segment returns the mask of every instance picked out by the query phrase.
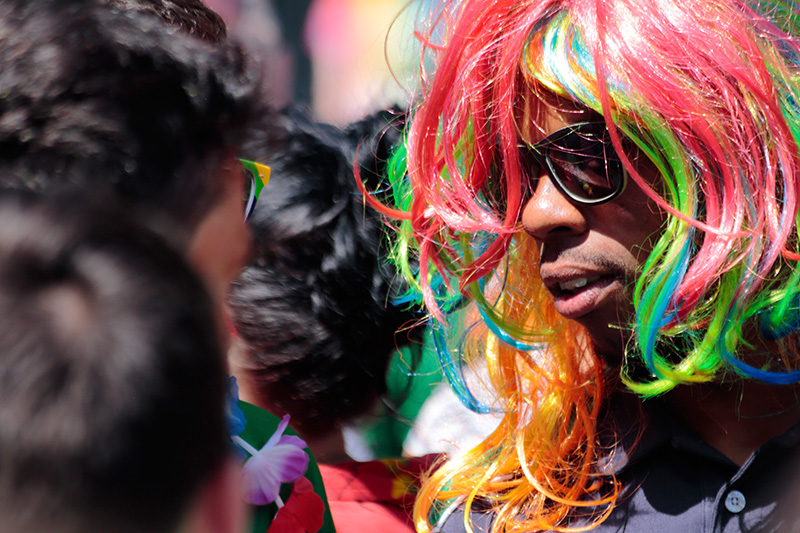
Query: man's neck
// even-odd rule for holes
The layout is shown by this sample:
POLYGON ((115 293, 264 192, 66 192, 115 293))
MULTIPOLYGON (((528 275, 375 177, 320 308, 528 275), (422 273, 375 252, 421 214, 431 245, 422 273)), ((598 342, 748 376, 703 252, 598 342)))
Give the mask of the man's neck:
POLYGON ((783 434, 800 420, 800 385, 776 386, 748 380, 740 380, 733 383, 680 386, 667 395, 666 400, 692 431, 738 465, 742 465, 755 450, 773 438, 783 434))

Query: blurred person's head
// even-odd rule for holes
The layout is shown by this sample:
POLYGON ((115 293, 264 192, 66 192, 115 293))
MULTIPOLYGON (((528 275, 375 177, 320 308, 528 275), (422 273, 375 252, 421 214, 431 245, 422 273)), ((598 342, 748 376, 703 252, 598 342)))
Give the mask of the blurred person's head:
POLYGON ((237 47, 223 43, 212 45, 186 35, 179 26, 168 26, 152 15, 100 5, 90 0, 11 0, 0 4, 0 122, 0 170, 3 184, 35 190, 74 188, 96 192, 121 201, 157 226, 170 228, 178 234, 178 245, 184 249, 219 299, 245 262, 249 252, 249 236, 243 221, 242 195, 245 178, 236 158, 248 118, 259 106, 259 75, 248 69, 243 55, 237 47))
POLYGON ((201 281, 185 262, 158 234, 130 222, 118 209, 87 202, 83 196, 41 195, 23 191, 0 192, 0 354, 0 531, 20 533, 137 532, 235 532, 240 525, 238 477, 229 457, 226 417, 226 378, 221 346, 214 324, 213 305, 201 281))
POLYGON ((396 113, 379 113, 345 130, 311 121, 297 111, 265 118, 252 128, 242 154, 271 165, 273 174, 269 194, 261 200, 250 220, 254 241, 254 261, 232 285, 230 301, 242 351, 232 358, 242 391, 251 401, 278 413, 291 413, 293 426, 307 439, 320 438, 345 422, 370 410, 386 389, 385 376, 390 357, 396 347, 409 342, 408 332, 394 333, 414 320, 414 314, 393 304, 401 289, 386 261, 382 220, 374 210, 363 205, 352 169, 356 160, 363 178, 378 181, 392 146, 400 139, 396 113))

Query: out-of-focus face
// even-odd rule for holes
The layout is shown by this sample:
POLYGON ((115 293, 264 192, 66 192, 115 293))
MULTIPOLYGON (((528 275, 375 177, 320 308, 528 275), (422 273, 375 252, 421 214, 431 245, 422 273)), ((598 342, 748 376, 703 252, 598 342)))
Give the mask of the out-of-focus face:
MULTIPOLYGON (((522 225, 538 244, 541 259, 540 274, 544 283, 553 296, 556 310, 566 318, 574 320, 585 327, 599 354, 610 362, 619 362, 630 333, 628 326, 633 309, 632 290, 639 269, 651 250, 654 239, 660 232, 665 216, 630 178, 623 193, 609 202, 597 205, 582 205, 570 200, 553 185, 552 178, 542 169, 536 169, 531 173, 539 178, 532 190, 532 196, 523 208, 522 225)), ((531 145, 570 124, 598 119, 596 115, 559 101, 530 104, 520 121, 523 140, 531 145)), ((643 157, 634 157, 638 172, 645 178, 657 178, 655 168, 643 157)))
POLYGON ((230 284, 247 264, 251 254, 252 246, 250 231, 244 220, 244 201, 245 177, 241 166, 234 156, 223 158, 220 170, 222 174, 222 186, 216 203, 201 221, 190 241, 188 252, 189 260, 206 283, 219 309, 220 317, 224 316, 223 310, 230 284))

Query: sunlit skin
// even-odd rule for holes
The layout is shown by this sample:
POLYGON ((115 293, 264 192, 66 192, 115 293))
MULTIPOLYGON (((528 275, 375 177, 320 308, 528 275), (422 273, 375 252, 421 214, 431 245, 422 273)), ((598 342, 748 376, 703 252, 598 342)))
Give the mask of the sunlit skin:
MULTIPOLYGON (((522 226, 537 242, 541 257, 540 274, 545 284, 554 297, 556 310, 565 317, 574 320, 585 327, 597 351, 609 362, 619 363, 630 332, 628 326, 632 312, 632 287, 642 264, 649 254, 653 236, 659 235, 665 216, 630 178, 625 191, 617 198, 607 203, 593 206, 580 205, 572 202, 557 189, 544 169, 533 169, 538 181, 522 211, 522 226), (559 284, 574 281, 583 278, 591 280, 587 285, 575 290, 562 290, 559 284)), ((531 144, 572 123, 598 119, 597 115, 558 100, 546 104, 536 101, 528 105, 521 121, 521 135, 526 143, 531 144)), ((637 164, 642 175, 655 173, 652 167, 630 153, 637 164)))

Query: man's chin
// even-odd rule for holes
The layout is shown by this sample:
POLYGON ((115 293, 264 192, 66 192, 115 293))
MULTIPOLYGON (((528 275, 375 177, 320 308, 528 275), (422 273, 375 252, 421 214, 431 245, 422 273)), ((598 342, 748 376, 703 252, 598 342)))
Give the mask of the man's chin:
POLYGON ((625 341, 621 330, 607 328, 601 335, 597 335, 589 331, 589 336, 592 347, 596 355, 608 366, 618 371, 622 365, 625 357, 625 341))

